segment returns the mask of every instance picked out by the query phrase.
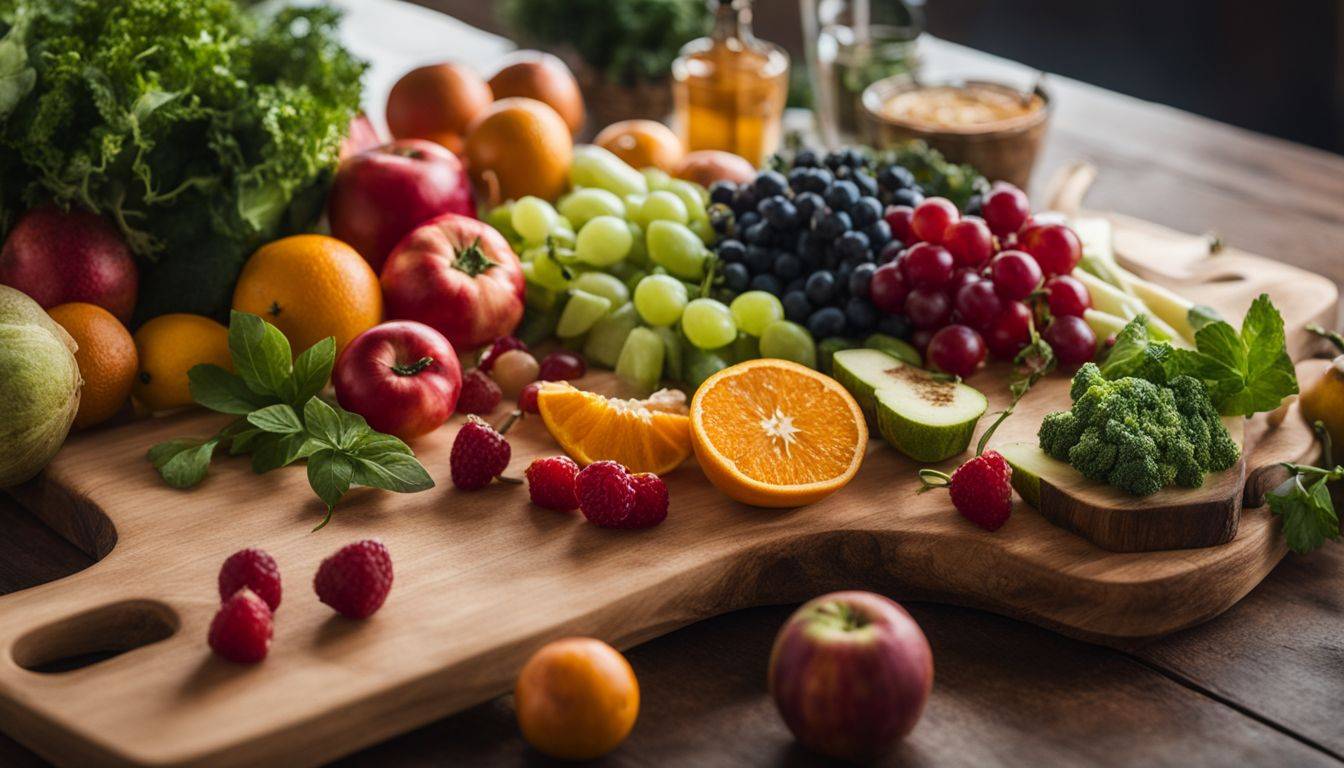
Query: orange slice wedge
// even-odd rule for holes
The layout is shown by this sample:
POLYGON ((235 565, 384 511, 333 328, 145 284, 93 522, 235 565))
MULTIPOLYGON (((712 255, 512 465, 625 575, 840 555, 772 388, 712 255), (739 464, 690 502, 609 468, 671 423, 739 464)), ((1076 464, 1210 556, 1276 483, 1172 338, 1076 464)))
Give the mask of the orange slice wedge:
POLYGON ((862 412, 853 397, 837 381, 803 366, 778 359, 759 359, 738 364, 709 377, 696 392, 690 408, 691 440, 700 466, 715 487, 738 502, 765 507, 794 507, 816 502, 847 484, 857 472, 867 447, 868 433, 862 412))
POLYGON ((690 436, 684 396, 679 392, 664 390, 656 393, 646 400, 623 400, 576 389, 566 383, 546 383, 538 392, 538 408, 546 428, 569 456, 583 466, 601 460, 621 462, 632 473, 647 472, 661 475, 670 472, 687 459, 691 453, 690 436))

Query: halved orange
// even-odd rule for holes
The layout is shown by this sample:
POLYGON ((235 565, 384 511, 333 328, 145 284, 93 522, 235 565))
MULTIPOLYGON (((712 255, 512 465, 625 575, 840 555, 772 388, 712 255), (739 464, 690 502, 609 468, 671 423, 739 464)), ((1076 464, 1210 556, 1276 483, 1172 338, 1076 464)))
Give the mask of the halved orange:
POLYGON ((633 473, 644 472, 666 474, 681 464, 691 453, 690 436, 683 395, 678 392, 664 391, 656 393, 647 400, 627 400, 607 397, 575 388, 568 384, 551 382, 543 385, 538 393, 538 409, 547 429, 568 455, 582 466, 605 459, 619 462, 633 473))
POLYGON ((758 359, 732 366, 711 376, 695 391, 690 410, 692 445, 703 472, 720 491, 742 503, 765 507, 794 507, 813 503, 840 489, 854 477, 862 461, 868 441, 867 427, 860 408, 851 395, 835 380, 801 365, 777 359, 758 359))

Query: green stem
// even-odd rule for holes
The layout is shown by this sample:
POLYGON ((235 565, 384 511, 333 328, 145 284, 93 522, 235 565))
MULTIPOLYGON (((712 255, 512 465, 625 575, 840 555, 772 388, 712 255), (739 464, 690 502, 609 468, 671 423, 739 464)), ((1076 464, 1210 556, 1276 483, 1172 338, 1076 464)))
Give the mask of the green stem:
POLYGON ((1323 466, 1328 467, 1334 466, 1332 451, 1333 449, 1331 436, 1323 421, 1318 420, 1313 423, 1313 428, 1322 445, 1323 466))
POLYGON ((432 364, 435 360, 430 356, 425 356, 410 364, 395 364, 390 367, 395 373, 401 376, 412 376, 424 370, 432 364))
POLYGON ((501 436, 506 434, 516 421, 522 417, 522 411, 517 409, 511 412, 501 426, 497 430, 501 436))
POLYGON ((927 468, 918 470, 918 476, 921 482, 921 488, 917 490, 917 494, 921 494, 927 491, 937 489, 948 487, 951 481, 951 477, 947 474, 937 470, 927 468))

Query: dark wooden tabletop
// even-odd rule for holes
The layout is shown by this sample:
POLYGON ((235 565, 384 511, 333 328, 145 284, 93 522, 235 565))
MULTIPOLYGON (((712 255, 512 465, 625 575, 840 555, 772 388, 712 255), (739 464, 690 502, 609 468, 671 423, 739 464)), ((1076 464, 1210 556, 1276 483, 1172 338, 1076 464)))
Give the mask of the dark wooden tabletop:
MULTIPOLYGON (((889 761, 892 765, 1339 765, 1344 763, 1344 546, 1332 544, 1308 556, 1291 555, 1240 604, 1204 625, 1125 652, 1090 645, 1026 624, 975 610, 915 603, 907 605, 932 642, 937 673, 933 694, 921 723, 889 761)), ((1036 186, 1066 162, 1085 157, 1102 171, 1086 204, 1133 215, 1191 232, 1215 231, 1235 246, 1319 272, 1344 284, 1344 159, 1059 79, 1052 82, 1058 105, 1036 186)), ((628 652, 643 691, 640 718, 628 742, 601 763, 611 765, 799 765, 817 762, 793 743, 765 691, 766 662, 773 636, 792 608, 784 605, 741 611, 685 628, 628 652)), ((542 762, 517 734, 510 697, 502 697, 349 757, 342 766, 505 764, 542 762)), ((86 568, 90 559, 0 496, 0 594, 22 589, 86 568)), ((934 46, 929 59, 942 67, 983 72, 1003 66, 992 59, 945 46, 934 46)), ((0 735, 0 765, 42 765, 37 757, 0 735)))

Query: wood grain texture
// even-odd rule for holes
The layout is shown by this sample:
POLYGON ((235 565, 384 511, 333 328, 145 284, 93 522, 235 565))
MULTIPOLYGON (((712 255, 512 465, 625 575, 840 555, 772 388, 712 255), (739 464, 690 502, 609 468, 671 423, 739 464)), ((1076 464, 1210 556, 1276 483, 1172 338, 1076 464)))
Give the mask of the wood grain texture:
MULTIPOLYGON (((692 465, 668 477, 674 506, 667 524, 646 533, 606 531, 528 505, 516 488, 498 485, 470 495, 443 486, 412 497, 358 490, 323 533, 307 533, 322 509, 294 468, 255 478, 241 460, 221 461, 198 489, 179 493, 162 485, 142 457, 149 445, 171 436, 210 432, 219 418, 190 414, 76 438, 57 458, 34 491, 43 501, 72 502, 45 515, 106 513, 119 537, 109 556, 77 575, 0 599, 0 720, 7 729, 41 753, 62 763, 246 765, 265 760, 311 765, 424 723, 502 692, 529 653, 548 639, 576 633, 602 637, 623 648, 734 607, 798 600, 843 585, 987 608, 1095 639, 1129 640, 1163 634, 1216 616, 1249 591, 1280 558, 1284 549, 1265 510, 1246 511, 1237 538, 1224 547, 1138 555, 1106 553, 1023 508, 995 536, 961 521, 939 495, 913 496, 915 466, 876 442, 853 484, 813 507, 776 513, 731 504, 708 488, 692 465), (288 579, 272 656, 255 669, 232 666, 209 655, 202 638, 216 605, 214 575, 222 559, 242 546, 261 546, 275 555, 288 579), (368 623, 341 620, 314 600, 306 585, 321 558, 351 539, 371 535, 383 537, 396 561, 397 582, 387 606, 368 623), (128 636, 166 639, 60 675, 23 670, 75 653, 121 650, 128 636)), ((1022 440, 1034 432, 1038 415, 1062 402, 1068 379, 1056 376, 1037 387, 995 438, 1022 440)), ((513 471, 554 448, 537 419, 515 426, 513 471)), ((433 475, 446 479, 452 425, 423 440, 416 448, 433 475)), ((1239 293, 1186 291, 1232 316, 1261 289, 1252 275, 1239 293)), ((1293 328, 1328 309, 1290 295, 1278 297, 1293 328)), ((1252 452, 1252 468, 1299 457, 1309 442, 1289 439, 1273 457, 1252 452)), ((1003 371, 990 371, 974 382, 1004 406, 1003 371)), ((1336 297, 1327 282, 1298 273, 1297 286, 1324 284, 1329 307, 1336 297)), ((1257 274, 1276 275, 1287 268, 1267 263, 1257 274)))

